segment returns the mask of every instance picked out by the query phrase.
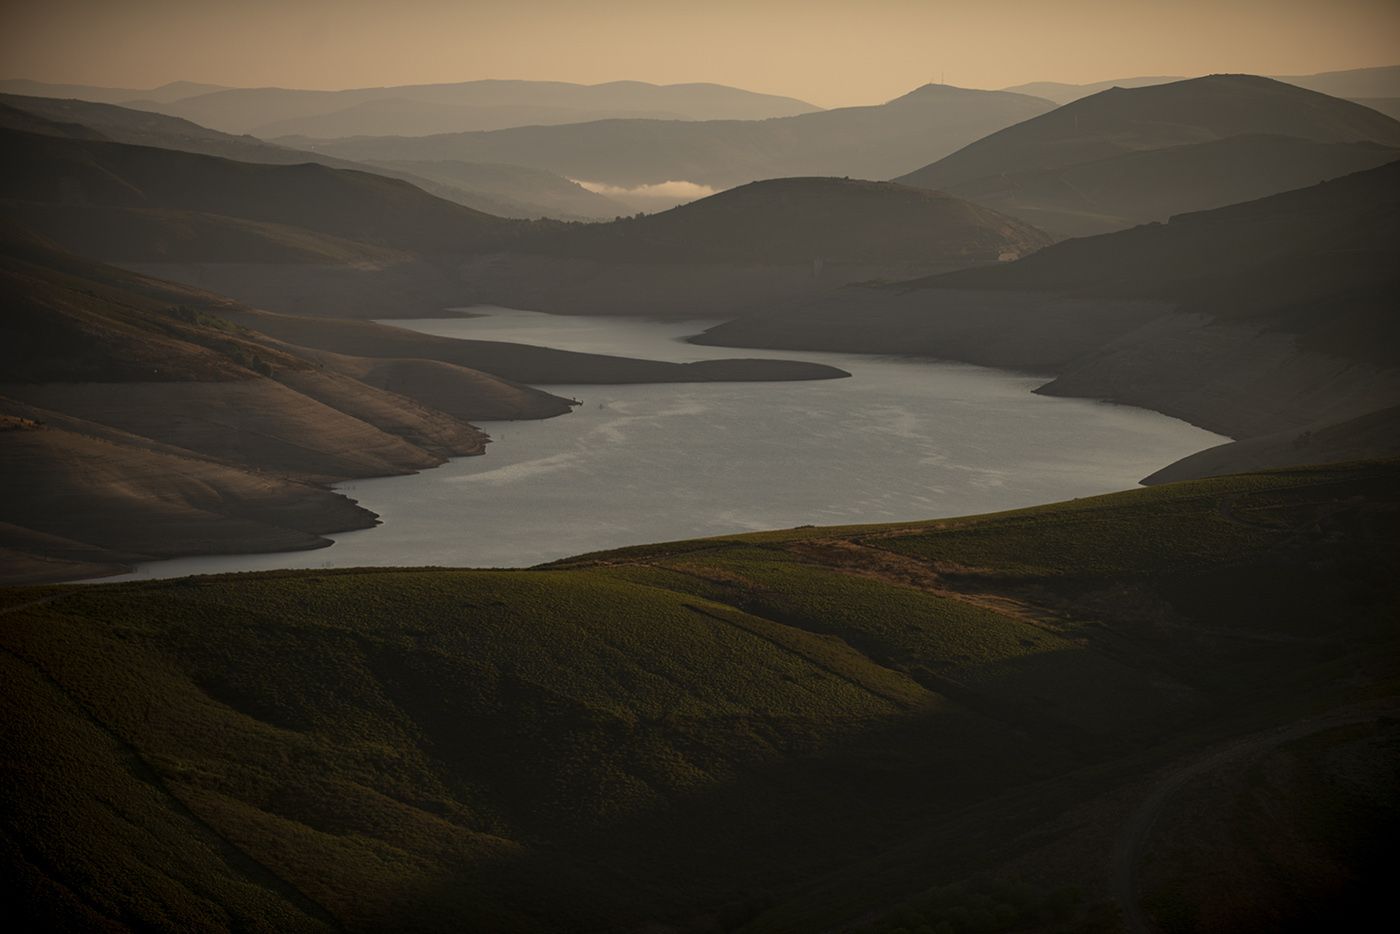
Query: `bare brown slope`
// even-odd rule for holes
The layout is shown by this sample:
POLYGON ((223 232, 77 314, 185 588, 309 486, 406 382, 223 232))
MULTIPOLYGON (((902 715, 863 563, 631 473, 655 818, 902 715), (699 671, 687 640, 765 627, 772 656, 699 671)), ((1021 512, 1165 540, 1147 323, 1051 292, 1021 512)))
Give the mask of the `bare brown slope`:
POLYGON ((329 545, 323 534, 375 525, 374 515, 334 492, 264 473, 242 470, 208 460, 154 449, 141 439, 95 425, 89 426, 12 400, 0 399, 6 423, 0 431, 0 471, 7 492, 0 507, 0 580, 12 583, 116 572, 136 560, 209 553, 306 549, 329 545))
POLYGON ((0 512, 0 578, 11 581, 60 579, 113 572, 137 560, 202 553, 247 552, 319 547, 324 533, 371 526, 375 517, 344 497, 308 483, 412 471, 438 465, 450 456, 482 453, 486 437, 463 419, 476 413, 538 418, 569 411, 564 399, 440 363, 438 381, 400 394, 354 378, 354 360, 337 367, 219 316, 237 305, 216 296, 144 278, 66 255, 33 238, 9 232, 0 259, 0 409, 0 482, 8 492, 0 512), (408 395, 451 399, 450 413, 413 400, 408 395))
POLYGON ((851 107, 763 120, 603 120, 559 126, 523 126, 487 132, 455 133, 419 137, 375 136, 324 141, 296 140, 298 146, 350 159, 372 161, 445 159, 530 166, 567 177, 630 187, 677 179, 725 188, 759 179, 796 176, 844 176, 884 179, 906 172, 997 130, 1050 110, 1050 102, 1022 95, 927 84, 878 106, 851 107))
MULTIPOLYGON (((327 360, 309 358, 303 350, 233 322, 240 313, 256 321, 260 315, 220 296, 87 261, 58 250, 31 235, 11 230, 4 237, 4 255, 0 255, 0 286, 7 339, 0 347, 0 367, 11 382, 86 382, 198 380, 241 380, 271 374, 285 380, 289 373, 321 368, 327 360)), ((548 417, 569 411, 564 399, 477 372, 448 373, 439 365, 440 386, 421 395, 403 394, 431 407, 450 398, 450 409, 471 418, 494 418, 511 411, 524 418, 548 417)), ((329 369, 357 378, 380 364, 342 361, 329 369)), ((406 369, 428 361, 403 360, 406 369)), ((388 389, 377 380, 369 381, 371 389, 388 389)))
POLYGON ((446 456, 480 452, 483 436, 465 423, 344 377, 319 373, 315 364, 274 341, 197 307, 161 304, 162 287, 152 297, 142 293, 139 277, 98 273, 95 281, 81 274, 82 261, 69 261, 58 270, 44 264, 45 250, 33 248, 0 261, 0 295, 5 299, 4 335, 5 395, 237 464, 320 480, 409 471, 439 464, 446 456))

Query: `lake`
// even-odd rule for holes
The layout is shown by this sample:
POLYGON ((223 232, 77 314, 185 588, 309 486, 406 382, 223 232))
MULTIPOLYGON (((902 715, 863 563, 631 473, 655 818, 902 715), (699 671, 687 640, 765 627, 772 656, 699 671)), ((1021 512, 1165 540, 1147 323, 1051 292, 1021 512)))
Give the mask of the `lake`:
POLYGON ((897 521, 981 513, 1126 489, 1170 461, 1229 439, 1156 413, 1131 407, 1031 394, 1044 378, 954 363, 860 355, 734 350, 691 345, 682 340, 714 323, 562 316, 478 307, 479 317, 385 322, 427 333, 677 361, 724 357, 774 357, 824 362, 851 372, 850 379, 802 382, 548 386, 549 391, 583 401, 573 413, 549 420, 479 423, 494 438, 484 456, 464 458, 416 475, 353 481, 336 487, 382 517, 380 527, 333 536, 333 547, 307 552, 177 559, 150 563, 114 580, 285 568, 420 565, 520 567, 590 551, 641 543, 801 525, 897 521))

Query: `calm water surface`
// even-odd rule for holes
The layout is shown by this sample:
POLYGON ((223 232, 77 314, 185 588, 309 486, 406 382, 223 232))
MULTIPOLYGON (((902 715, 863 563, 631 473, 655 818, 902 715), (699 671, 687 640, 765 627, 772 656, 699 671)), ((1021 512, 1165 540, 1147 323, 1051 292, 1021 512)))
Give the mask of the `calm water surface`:
POLYGON ((648 542, 800 525, 893 521, 980 513, 1125 489, 1168 462, 1227 439, 1165 416, 1135 408, 1031 394, 1043 379, 961 364, 831 353, 749 351, 693 346, 682 341, 711 322, 654 322, 625 318, 565 317, 502 309, 477 309, 484 317, 396 321, 392 324, 429 333, 677 361, 733 356, 799 358, 831 364, 851 372, 850 379, 780 383, 549 386, 548 390, 584 403, 569 415, 541 421, 480 423, 493 439, 484 456, 463 458, 417 475, 354 481, 336 487, 382 517, 378 528, 336 535, 333 547, 307 552, 181 559, 150 563, 122 579, 249 570, 377 565, 524 566, 594 550, 648 542))

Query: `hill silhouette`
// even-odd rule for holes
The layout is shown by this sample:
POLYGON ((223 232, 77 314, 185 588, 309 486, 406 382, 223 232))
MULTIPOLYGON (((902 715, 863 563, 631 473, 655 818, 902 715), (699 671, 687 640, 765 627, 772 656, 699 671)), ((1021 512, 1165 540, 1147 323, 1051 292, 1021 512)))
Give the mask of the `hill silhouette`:
POLYGON ((918 262, 967 264, 994 261, 1005 253, 1028 254, 1052 242, 1048 236, 1026 224, 945 194, 890 183, 831 178, 782 178, 751 183, 663 212, 610 224, 547 230, 530 237, 521 248, 624 262, 684 261, 703 262, 809 263, 814 259, 840 263, 918 262))
POLYGON ((1062 234, 1080 236, 1102 233, 1267 196, 1386 164, 1400 157, 1400 148, 1369 142, 1323 142, 1287 136, 1247 134, 1200 143, 1137 151, 1072 165, 989 176, 961 184, 952 189, 960 196, 1062 234))
POLYGON ((790 178, 751 183, 658 214, 621 219, 610 224, 539 227, 512 242, 509 255, 482 256, 465 270, 474 301, 573 314, 642 314, 681 317, 725 317, 785 306, 849 282, 927 274, 1022 255, 1052 242, 1051 237, 1020 221, 943 194, 889 183, 833 178, 790 178))
MULTIPOLYGON (((410 569, 279 573, 0 592, 4 737, 13 758, 0 799, 13 916, 30 927, 108 923, 310 930, 807 930, 836 925, 874 934, 971 921, 984 930, 1107 927, 1128 911, 1168 917, 1181 883, 1151 875, 1124 891, 1114 880, 1142 869, 1190 865, 1189 852, 1212 846, 1220 875, 1248 872, 1266 842, 1262 890, 1280 924, 1330 906, 1333 874, 1359 877, 1348 904, 1385 899, 1387 879, 1367 875, 1371 847, 1397 820, 1392 795, 1395 645, 1389 610, 1400 596, 1386 559, 1398 544, 1395 465, 1359 466, 1176 485, 976 518, 841 529, 813 528, 656 545, 579 558, 527 572, 410 569), (1320 776, 1302 795, 1280 797, 1274 784, 1248 785, 1239 794, 1171 817, 1134 847, 1133 816, 1159 790, 1194 774, 1217 789, 1222 750, 1247 767, 1320 776), (1266 823, 1229 820, 1241 803, 1275 787, 1266 823), (1319 805, 1350 817, 1315 826, 1319 805)), ((1227 890, 1193 901, 1203 912, 1230 904, 1227 890)))
POLYGON ((224 90, 224 86, 186 81, 175 81, 150 89, 113 88, 99 86, 53 83, 22 79, 0 79, 0 90, 7 94, 29 95, 42 97, 69 98, 102 103, 128 104, 146 102, 170 102, 193 96, 224 90))
POLYGON ((292 136, 282 141, 338 157, 369 161, 446 159, 531 166, 570 178, 628 187, 672 181, 684 181, 724 188, 759 179, 789 176, 847 176, 879 179, 901 174, 992 132, 1050 110, 1049 102, 1021 95, 928 85, 879 106, 845 108, 758 121, 706 121, 608 120, 551 127, 520 127, 498 131, 405 138, 391 137, 321 141, 292 136))
MULTIPOLYGON (((1400 123, 1360 105, 1269 79, 1246 75, 1213 75, 1207 77, 1138 88, 1114 88, 1074 102, 981 139, 955 153, 897 179, 903 183, 958 193, 967 185, 995 191, 997 178, 1066 168, 1146 150, 1188 146, 1243 135, 1286 136, 1326 143, 1372 142, 1391 147, 1400 146, 1400 123)), ((1115 163, 1103 163, 1111 171, 1115 163)))
POLYGON ((284 165, 318 163, 333 168, 367 171, 407 181, 441 198, 497 216, 522 218, 555 217, 562 219, 609 219, 627 212, 624 207, 563 178, 541 171, 517 166, 444 163, 365 164, 276 145, 248 136, 238 136, 211 130, 181 118, 114 105, 82 101, 0 95, 0 127, 79 139, 97 139, 211 155, 246 162, 284 165))

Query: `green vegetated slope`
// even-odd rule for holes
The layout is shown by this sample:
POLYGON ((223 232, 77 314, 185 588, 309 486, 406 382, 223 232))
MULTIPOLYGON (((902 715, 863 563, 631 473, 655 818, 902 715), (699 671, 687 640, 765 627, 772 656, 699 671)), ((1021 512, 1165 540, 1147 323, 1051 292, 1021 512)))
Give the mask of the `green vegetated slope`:
POLYGON ((1248 75, 1216 75, 1138 88, 1111 88, 989 135, 940 160, 895 180, 967 198, 1060 234, 1083 235, 1109 231, 1290 190, 1391 161, 1400 145, 1400 123, 1370 108, 1274 80, 1248 75))
MULTIPOLYGON (((29 923, 258 930, 915 930, 1105 929, 1117 924, 1115 845, 1128 814, 1161 777, 1231 736, 1394 695, 1398 590, 1386 558, 1400 541, 1393 463, 1182 484, 1004 514, 903 525, 777 532, 633 548, 528 571, 393 570, 256 574, 83 588, 0 591, 5 682, 4 858, 20 917, 29 923)), ((1342 837, 1330 842, 1340 881, 1294 892, 1311 909, 1335 897, 1377 894, 1345 885, 1365 875, 1342 837)), ((1172 832, 1210 841, 1216 819, 1208 810, 1185 817, 1172 832)), ((1359 759, 1354 775, 1374 775, 1384 755, 1359 759)))

